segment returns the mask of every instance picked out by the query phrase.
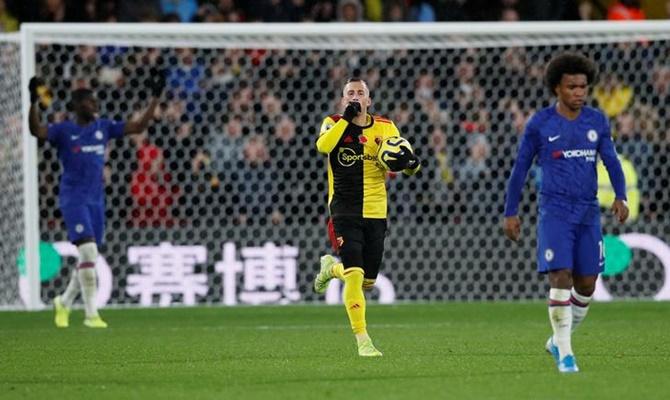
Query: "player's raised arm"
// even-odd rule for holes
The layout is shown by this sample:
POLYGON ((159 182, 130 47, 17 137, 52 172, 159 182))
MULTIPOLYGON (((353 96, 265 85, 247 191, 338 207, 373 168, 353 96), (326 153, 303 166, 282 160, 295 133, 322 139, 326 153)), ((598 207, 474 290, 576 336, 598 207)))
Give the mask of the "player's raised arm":
POLYGON ((165 73, 161 71, 152 76, 149 82, 148 86, 151 91, 152 95, 148 108, 147 108, 139 119, 134 121, 128 121, 124 128, 124 134, 132 135, 133 134, 140 134, 146 130, 154 114, 159 102, 159 99, 166 85, 165 73))
POLYGON ((39 93, 40 90, 44 90, 45 86, 44 81, 41 79, 36 77, 32 77, 29 82, 30 100, 31 102, 29 112, 29 128, 31 135, 41 140, 46 140, 48 132, 47 126, 41 122, 41 114, 38 102, 40 98, 39 93))
POLYGON ((512 172, 509 179, 506 193, 505 214, 504 224, 503 228, 506 236, 510 239, 515 241, 519 239, 520 233, 520 221, 518 217, 518 206, 520 201, 522 189, 528 172, 531 166, 538 149, 537 140, 537 132, 531 120, 528 124, 522 138, 512 172))
POLYGON ((355 102, 350 102, 346 107, 341 118, 336 123, 332 118, 327 117, 322 124, 319 137, 317 141, 317 149, 320 153, 329 154, 334 149, 344 133, 345 130, 348 125, 361 111, 361 107, 359 103, 355 102))

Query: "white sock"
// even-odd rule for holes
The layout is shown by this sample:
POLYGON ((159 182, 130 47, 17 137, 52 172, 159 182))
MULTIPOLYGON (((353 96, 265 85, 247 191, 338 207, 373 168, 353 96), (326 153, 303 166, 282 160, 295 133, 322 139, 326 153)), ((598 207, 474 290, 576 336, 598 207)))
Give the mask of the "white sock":
POLYGON ((82 296, 85 308, 86 319, 98 316, 96 301, 97 293, 97 285, 96 272, 94 266, 88 266, 82 267, 81 264, 78 270, 78 276, 81 287, 82 296))
POLYGON ((586 316, 588 312, 589 307, 592 296, 585 296, 577 293, 574 288, 571 291, 571 295, 570 302, 571 300, 572 320, 572 331, 574 332, 577 327, 579 326, 586 316))
POLYGON ((98 316, 96 301, 97 293, 97 281, 96 277, 95 264, 98 254, 96 243, 89 242, 78 246, 79 257, 78 276, 80 284, 83 301, 84 302, 86 318, 92 318, 98 316))
POLYGON ((62 304, 67 308, 71 308, 74 301, 80 292, 80 286, 78 276, 76 268, 71 275, 66 289, 61 296, 62 304))
POLYGON ((552 328, 554 333, 553 340, 559 351, 560 359, 562 359, 567 355, 572 355, 571 340, 572 312, 570 300, 570 290, 566 289, 559 289, 551 288, 549 294, 549 316, 552 328))

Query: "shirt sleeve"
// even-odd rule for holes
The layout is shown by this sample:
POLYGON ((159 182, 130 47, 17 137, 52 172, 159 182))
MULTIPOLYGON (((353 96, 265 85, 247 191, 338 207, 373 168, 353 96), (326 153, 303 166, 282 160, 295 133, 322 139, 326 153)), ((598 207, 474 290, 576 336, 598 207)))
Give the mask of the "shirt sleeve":
POLYGON ((123 137, 126 123, 121 121, 111 120, 104 120, 108 131, 109 139, 117 139, 123 137))
POLYGON ((603 121, 603 127, 598 145, 598 152, 603 161, 615 192, 615 198, 618 200, 626 200, 626 185, 623 170, 614 146, 611 135, 611 130, 606 116, 602 115, 603 121))
POLYGON ((325 118, 321 125, 320 131, 320 135, 316 142, 317 150, 321 153, 328 154, 336 147, 348 125, 347 121, 340 118, 336 123, 330 116, 325 118))
POLYGON ((520 145, 517 153, 517 157, 507 186, 505 208, 505 217, 515 216, 518 215, 518 207, 521 197, 521 193, 527 174, 538 151, 539 147, 538 143, 539 139, 539 134, 533 118, 529 122, 522 137, 520 145))
POLYGON ((47 140, 53 145, 57 147, 60 141, 63 129, 62 128, 63 125, 60 123, 54 123, 52 124, 48 124, 47 131, 47 140))

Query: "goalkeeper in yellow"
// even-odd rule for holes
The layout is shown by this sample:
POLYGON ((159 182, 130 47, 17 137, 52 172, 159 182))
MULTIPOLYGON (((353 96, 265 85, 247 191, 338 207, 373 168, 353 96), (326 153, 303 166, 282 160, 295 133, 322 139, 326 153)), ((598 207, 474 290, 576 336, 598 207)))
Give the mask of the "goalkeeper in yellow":
MULTIPOLYGON (((385 138, 401 136, 392 121, 369 114, 368 109, 371 104, 370 91, 365 81, 351 78, 344 87, 341 102, 343 113, 327 116, 322 123, 317 144, 318 152, 328 155, 328 181, 329 185, 328 200, 330 214, 329 237, 342 262, 329 255, 321 256, 321 268, 315 279, 314 288, 317 293, 325 292, 331 278, 338 278, 344 282, 343 300, 357 342, 359 355, 368 357, 381 356, 381 352, 375 348, 367 332, 365 315, 366 303, 363 290, 373 289, 381 264, 387 227, 387 212, 386 171, 377 161, 377 151, 380 144, 385 138)), ((403 171, 411 176, 420 169, 420 162, 408 147, 404 146, 385 163, 392 172, 403 171)))

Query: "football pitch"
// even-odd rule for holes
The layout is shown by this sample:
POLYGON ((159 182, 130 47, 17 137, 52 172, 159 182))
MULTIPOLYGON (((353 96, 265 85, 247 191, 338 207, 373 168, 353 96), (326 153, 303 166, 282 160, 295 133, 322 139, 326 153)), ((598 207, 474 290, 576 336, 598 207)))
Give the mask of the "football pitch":
POLYGON ((111 327, 105 330, 92 330, 81 326, 83 311, 74 311, 69 329, 54 328, 51 313, 0 312, 0 399, 61 399, 464 399, 667 399, 670 394, 670 303, 638 302, 594 303, 588 317, 572 339, 581 373, 559 376, 551 357, 543 351, 550 329, 544 303, 462 303, 412 304, 392 306, 372 305, 368 307, 368 330, 384 356, 370 360, 358 357, 342 306, 218 307, 155 309, 106 309, 102 314, 111 327))

